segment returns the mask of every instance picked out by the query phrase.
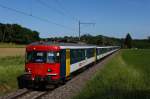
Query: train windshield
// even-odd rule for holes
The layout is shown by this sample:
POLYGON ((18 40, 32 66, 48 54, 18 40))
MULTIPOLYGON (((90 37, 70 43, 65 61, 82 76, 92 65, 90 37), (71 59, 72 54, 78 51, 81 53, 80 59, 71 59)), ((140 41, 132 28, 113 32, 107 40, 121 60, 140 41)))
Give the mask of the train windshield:
POLYGON ((38 52, 32 51, 34 52, 27 52, 26 57, 26 63, 30 63, 28 62, 35 63, 55 63, 59 62, 59 53, 57 52, 40 52, 42 51, 38 52))

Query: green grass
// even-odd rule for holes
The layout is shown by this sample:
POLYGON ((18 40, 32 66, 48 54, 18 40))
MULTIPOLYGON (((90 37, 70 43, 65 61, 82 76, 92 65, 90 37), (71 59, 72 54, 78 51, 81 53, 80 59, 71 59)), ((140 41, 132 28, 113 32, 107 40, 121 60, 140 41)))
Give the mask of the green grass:
POLYGON ((96 73, 90 81, 86 83, 88 84, 86 86, 76 97, 75 95, 74 99, 150 99, 150 50, 121 50, 121 52, 112 59, 105 65, 103 69, 96 73))
POLYGON ((18 76, 22 73, 24 69, 23 70, 24 64, 24 57, 22 56, 15 56, 11 57, 8 57, 0 58, 0 95, 3 95, 9 92, 13 91, 17 89, 17 76, 18 76))
POLYGON ((13 43, 0 43, 0 48, 23 48, 27 45, 21 45, 13 43))

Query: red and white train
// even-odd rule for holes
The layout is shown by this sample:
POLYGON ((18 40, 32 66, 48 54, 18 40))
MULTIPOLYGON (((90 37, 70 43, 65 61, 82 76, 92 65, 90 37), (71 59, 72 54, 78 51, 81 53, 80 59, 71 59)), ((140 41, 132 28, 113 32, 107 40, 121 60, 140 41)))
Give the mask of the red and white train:
POLYGON ((64 82, 68 80, 73 73, 85 67, 87 67, 91 64, 94 63, 99 60, 106 56, 111 54, 116 51, 120 49, 120 47, 118 46, 108 46, 102 47, 87 45, 80 44, 62 43, 39 42, 38 42, 30 44, 26 48, 26 53, 25 70, 25 74, 18 78, 19 86, 21 88, 32 85, 36 85, 41 84, 41 83, 45 85, 52 84, 56 84, 64 82))

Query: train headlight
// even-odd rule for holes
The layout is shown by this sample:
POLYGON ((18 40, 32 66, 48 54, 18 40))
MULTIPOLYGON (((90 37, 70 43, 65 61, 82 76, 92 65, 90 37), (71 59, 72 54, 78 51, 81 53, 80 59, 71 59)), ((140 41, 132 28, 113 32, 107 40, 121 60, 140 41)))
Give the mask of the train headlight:
POLYGON ((31 72, 31 69, 29 68, 25 68, 25 72, 31 72))
POLYGON ((51 72, 51 69, 46 70, 49 72, 51 72))
POLYGON ((31 69, 29 68, 28 67, 28 72, 31 73, 31 69))

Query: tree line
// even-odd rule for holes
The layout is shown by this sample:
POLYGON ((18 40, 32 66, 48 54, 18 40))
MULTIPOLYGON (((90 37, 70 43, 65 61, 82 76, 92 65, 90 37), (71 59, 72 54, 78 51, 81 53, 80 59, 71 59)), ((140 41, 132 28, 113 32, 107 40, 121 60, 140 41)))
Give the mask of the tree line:
POLYGON ((0 42, 10 43, 23 44, 28 44, 33 42, 42 40, 42 41, 59 42, 80 43, 78 42, 83 43, 96 45, 103 46, 110 46, 117 45, 122 47, 123 48, 150 48, 150 36, 146 39, 132 39, 132 38, 130 34, 131 33, 127 33, 126 37, 124 38, 119 38, 109 37, 101 35, 94 36, 89 34, 85 34, 81 36, 80 40, 80 42, 78 37, 70 36, 59 37, 55 37, 45 38, 43 39, 39 37, 39 32, 35 31, 31 31, 33 30, 20 26, 22 25, 14 24, 4 24, 0 23, 0 42))
MULTIPOLYGON (((127 33, 126 37, 124 38, 119 38, 109 37, 101 35, 93 36, 89 34, 82 35, 80 39, 80 42, 83 43, 96 45, 103 46, 111 46, 115 45, 115 46, 117 45, 122 47, 123 48, 150 48, 150 37, 147 38, 149 39, 132 39, 131 35, 129 34, 131 33, 127 33)), ((63 37, 54 37, 45 39, 43 40, 54 42, 62 42, 77 43, 79 42, 79 38, 77 37, 69 36, 65 36, 63 37)))
POLYGON ((40 32, 30 30, 30 29, 20 26, 22 25, 14 24, 4 24, 0 23, 0 42, 10 43, 11 41, 11 43, 24 44, 28 44, 32 42, 40 40, 39 33, 40 32))

